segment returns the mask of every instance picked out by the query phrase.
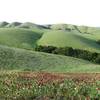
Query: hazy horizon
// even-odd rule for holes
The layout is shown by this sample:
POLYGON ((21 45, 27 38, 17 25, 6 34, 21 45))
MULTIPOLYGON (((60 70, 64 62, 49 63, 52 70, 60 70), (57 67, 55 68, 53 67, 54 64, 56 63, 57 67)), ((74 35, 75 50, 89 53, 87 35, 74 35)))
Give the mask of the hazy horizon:
POLYGON ((30 22, 42 25, 45 24, 57 24, 61 23, 68 24, 80 25, 89 26, 100 27, 100 16, 99 12, 100 6, 99 7, 100 1, 98 0, 64 0, 0 0, 0 22, 4 21, 11 22, 30 22))

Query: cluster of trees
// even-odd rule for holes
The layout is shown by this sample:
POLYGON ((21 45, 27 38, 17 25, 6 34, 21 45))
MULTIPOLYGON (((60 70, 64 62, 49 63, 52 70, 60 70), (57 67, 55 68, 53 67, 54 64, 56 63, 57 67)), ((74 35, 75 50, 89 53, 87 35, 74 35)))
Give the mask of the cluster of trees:
POLYGON ((100 65, 100 53, 92 52, 85 50, 78 49, 74 49, 71 47, 62 47, 64 48, 60 47, 48 46, 38 46, 34 49, 37 51, 49 53, 58 54, 68 56, 70 56, 83 59, 96 63, 99 63, 100 65))

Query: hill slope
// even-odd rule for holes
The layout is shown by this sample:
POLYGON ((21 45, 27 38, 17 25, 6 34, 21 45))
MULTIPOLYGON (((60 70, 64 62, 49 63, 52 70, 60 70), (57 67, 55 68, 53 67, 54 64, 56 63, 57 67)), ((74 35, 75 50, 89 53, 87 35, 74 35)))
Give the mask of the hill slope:
POLYGON ((77 58, 61 56, 50 54, 38 52, 35 52, 22 49, 18 49, 6 47, 4 46, 0 46, 0 69, 4 70, 5 69, 9 69, 13 70, 11 69, 18 70, 26 70, 24 69, 30 70, 41 71, 39 70, 47 71, 51 71, 55 72, 53 71, 60 72, 99 72, 100 70, 100 65, 96 65, 84 60, 78 59, 77 58))
POLYGON ((100 45, 97 44, 95 40, 93 40, 91 36, 91 39, 89 35, 87 36, 82 34, 77 31, 73 30, 70 31, 66 30, 52 30, 54 31, 50 31, 43 34, 42 38, 38 41, 38 45, 47 45, 61 47, 67 47, 65 46, 70 47, 76 48, 83 49, 91 51, 100 52, 100 45))
POLYGON ((33 31, 26 29, 12 28, 0 28, 0 43, 1 45, 5 45, 13 47, 23 48, 28 49, 32 49, 36 43, 37 39, 38 39, 42 36, 41 35, 33 31))

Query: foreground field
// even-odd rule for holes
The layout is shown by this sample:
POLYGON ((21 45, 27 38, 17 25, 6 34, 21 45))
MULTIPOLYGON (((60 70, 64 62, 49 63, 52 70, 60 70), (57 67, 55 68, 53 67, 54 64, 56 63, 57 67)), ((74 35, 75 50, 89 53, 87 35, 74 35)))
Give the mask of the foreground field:
POLYGON ((16 72, 2 71, 4 72, 0 72, 0 100, 100 100, 100 74, 98 73, 91 74, 87 73, 64 73, 66 74, 59 73, 55 73, 37 72, 38 73, 30 72, 16 72))

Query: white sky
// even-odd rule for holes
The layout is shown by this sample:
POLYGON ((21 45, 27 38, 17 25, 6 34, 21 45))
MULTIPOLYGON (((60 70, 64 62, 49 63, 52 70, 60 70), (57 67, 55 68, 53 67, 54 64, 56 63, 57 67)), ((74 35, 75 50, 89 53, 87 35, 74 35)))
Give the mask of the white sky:
POLYGON ((83 25, 96 26, 100 26, 100 0, 0 0, 0 22, 3 21, 13 22, 17 21, 22 22, 31 22, 39 24, 50 24, 63 23, 74 24, 83 25))

